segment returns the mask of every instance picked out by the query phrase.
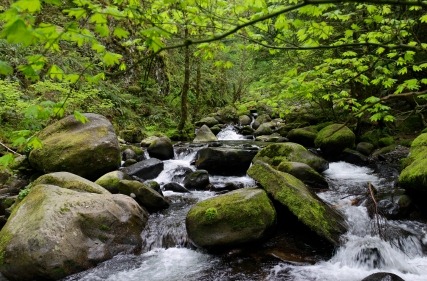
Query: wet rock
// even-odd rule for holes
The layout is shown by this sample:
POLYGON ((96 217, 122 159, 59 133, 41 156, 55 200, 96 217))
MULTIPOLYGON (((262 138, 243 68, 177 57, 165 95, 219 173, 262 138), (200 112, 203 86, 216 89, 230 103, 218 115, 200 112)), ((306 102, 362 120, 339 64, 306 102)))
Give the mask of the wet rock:
POLYGON ((218 141, 217 137, 213 134, 211 130, 205 125, 204 125, 199 129, 198 129, 196 133, 196 137, 194 138, 193 142, 198 143, 203 142, 207 142, 218 141))
POLYGON ((156 158, 162 160, 166 160, 174 158, 174 153, 173 146, 171 140, 167 137, 160 137, 152 141, 150 145, 148 146, 147 151, 151 158, 156 158))
POLYGON ((355 145, 355 134, 346 126, 342 124, 331 124, 320 130, 316 137, 315 142, 315 146, 321 149, 324 155, 332 158, 340 155, 341 152, 346 148, 353 148, 355 145))
POLYGON ((255 131, 254 134, 256 136, 267 135, 271 135, 273 132, 273 128, 272 130, 273 124, 270 122, 266 123, 262 123, 255 131))
POLYGON ((263 162, 257 161, 248 169, 248 175, 257 181, 267 192, 273 198, 282 205, 286 207, 292 213, 304 224, 313 231, 334 245, 339 245, 340 241, 340 236, 347 231, 347 225, 341 213, 331 207, 325 203, 315 194, 306 187, 303 182, 291 175, 274 169, 269 165, 263 162))
POLYGON ((392 273, 383 272, 379 272, 370 275, 361 280, 362 281, 406 281, 397 275, 392 273))
POLYGON ((252 160, 257 153, 257 150, 237 148, 219 147, 218 148, 212 147, 208 147, 202 149, 197 152, 195 164, 198 169, 205 169, 210 173, 214 175, 224 175, 228 176, 233 175, 237 176, 246 174, 246 172, 250 165, 252 160))
POLYGON ((113 127, 109 120, 101 115, 89 113, 84 115, 88 118, 88 122, 83 124, 75 119, 74 116, 69 116, 58 121, 42 130, 38 136, 44 145, 41 148, 33 149, 29 156, 29 161, 34 168, 45 173, 60 171, 65 171, 76 174, 89 179, 95 179, 108 172, 115 170, 120 166, 121 156, 118 140, 113 127))
POLYGON ((257 141, 270 142, 278 142, 285 141, 288 139, 284 138, 277 133, 274 133, 270 135, 265 135, 257 136, 255 140, 257 141))
POLYGON ((219 122, 216 118, 212 117, 205 117, 195 123, 196 126, 199 127, 205 125, 209 127, 215 126, 215 125, 219 124, 219 122))
POLYGON ((356 150, 366 156, 369 156, 374 150, 374 145, 372 143, 366 142, 359 142, 356 147, 356 150))
POLYGON ((151 159, 144 160, 127 167, 122 170, 124 173, 130 176, 135 176, 144 180, 152 179, 158 176, 161 172, 163 170, 164 166, 163 162, 158 159, 154 158, 149 158, 151 159))
POLYGON ((254 162, 258 160, 265 162, 275 167, 279 165, 282 161, 289 162, 289 161, 296 162, 304 163, 308 165, 314 169, 318 172, 322 172, 329 168, 329 163, 321 157, 309 151, 301 145, 299 144, 289 142, 287 143, 283 143, 271 144, 260 150, 254 158, 253 161, 254 162))
POLYGON ((130 180, 121 180, 119 183, 119 193, 127 195, 133 197, 140 205, 146 208, 149 212, 153 212, 167 208, 169 204, 163 196, 149 186, 145 184, 138 181, 130 180))
POLYGON ((129 159, 133 159, 136 160, 137 156, 134 150, 133 150, 129 148, 125 149, 122 153, 122 160, 125 161, 129 159))
MULTIPOLYGON (((141 233, 148 219, 148 214, 130 197, 118 194, 111 194, 106 190, 100 193, 94 193, 78 189, 70 189, 50 184, 35 184, 27 196, 17 205, 0 233, 0 251, 1 255, 0 272, 10 280, 57 280, 72 274, 92 267, 120 253, 136 253, 140 251, 142 244, 141 233)), ((82 185, 86 185, 86 181, 82 178, 82 185)), ((58 182, 58 184, 69 184, 66 182, 58 182)))
POLYGON ((271 117, 267 114, 263 114, 259 115, 256 119, 256 121, 260 124, 266 123, 272 121, 271 117))
POLYGON ((131 180, 132 178, 128 175, 124 173, 121 171, 114 171, 106 174, 102 176, 94 182, 97 184, 108 190, 109 192, 114 193, 119 193, 119 184, 121 180, 131 180))
POLYGON ((252 127, 248 126, 243 126, 243 127, 239 129, 239 133, 244 136, 249 136, 253 135, 255 131, 252 127))
POLYGON ((290 130, 286 136, 289 140, 289 141, 300 144, 306 147, 314 147, 314 142, 317 135, 317 130, 313 127, 305 127, 301 128, 297 128, 290 130))
POLYGON ((188 213, 186 219, 186 224, 187 232, 191 241, 198 246, 213 249, 225 246, 232 246, 253 241, 262 238, 271 228, 275 224, 276 213, 274 208, 265 191, 257 188, 245 188, 211 198, 198 203, 193 206, 188 213))
POLYGON ((310 187, 314 188, 325 189, 329 187, 327 182, 324 177, 308 165, 304 163, 296 162, 290 162, 282 161, 277 168, 277 170, 290 174, 294 176, 306 184, 310 187))
POLYGON ((197 170, 185 176, 183 184, 184 184, 185 189, 186 188, 189 190, 208 190, 210 186, 210 183, 208 171, 204 170, 197 170))
POLYGON ((148 137, 144 139, 140 142, 141 147, 146 148, 144 147, 149 147, 153 142, 159 138, 158 136, 151 136, 149 137, 148 137))
POLYGON ((368 157, 357 151, 352 149, 346 148, 341 154, 339 158, 344 161, 349 163, 361 166, 365 166, 369 164, 369 160, 368 157))
POLYGON ((172 191, 180 193, 189 193, 190 191, 183 186, 175 182, 171 182, 169 183, 168 183, 163 186, 164 190, 168 191, 172 191))
POLYGON ((252 121, 251 117, 250 117, 247 115, 243 115, 239 116, 239 123, 241 126, 245 126, 250 125, 252 121))
POLYGON ((193 171, 191 168, 183 166, 178 166, 175 170, 174 168, 172 179, 170 179, 174 182, 182 182, 185 177, 189 174, 193 172, 193 171))
POLYGON ((128 167, 137 163, 138 163, 138 161, 134 159, 127 159, 123 164, 122 166, 124 167, 128 167))

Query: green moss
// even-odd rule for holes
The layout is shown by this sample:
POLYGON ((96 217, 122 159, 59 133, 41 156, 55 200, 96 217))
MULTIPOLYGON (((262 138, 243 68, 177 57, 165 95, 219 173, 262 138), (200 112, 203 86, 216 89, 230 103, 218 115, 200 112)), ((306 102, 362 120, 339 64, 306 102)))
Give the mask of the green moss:
POLYGON ((211 208, 206 209, 205 214, 206 221, 214 221, 218 215, 218 212, 216 208, 211 207, 211 208))
POLYGON ((355 135, 349 128, 342 124, 333 124, 326 127, 319 131, 315 140, 315 146, 319 148, 326 153, 331 154, 338 154, 346 148, 350 148, 354 147, 355 143, 355 135))
POLYGON ((394 138, 391 136, 387 136, 389 137, 384 137, 379 139, 378 141, 378 145, 381 147, 384 147, 389 146, 393 144, 394 144, 394 138))

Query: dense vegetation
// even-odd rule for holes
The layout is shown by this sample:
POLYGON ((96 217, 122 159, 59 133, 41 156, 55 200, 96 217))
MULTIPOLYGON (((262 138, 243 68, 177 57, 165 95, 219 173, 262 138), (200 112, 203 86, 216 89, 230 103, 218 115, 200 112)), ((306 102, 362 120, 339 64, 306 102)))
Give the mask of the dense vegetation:
POLYGON ((423 126, 427 94, 427 1, 415 0, 342 0, 250 0, 181 0, 103 0, 7 0, 0 4, 0 153, 2 165, 10 161, 13 155, 41 145, 37 138, 37 132, 51 121, 72 113, 84 123, 82 112, 99 112, 111 119, 117 130, 138 137, 162 132, 176 139, 185 139, 192 135, 194 121, 220 107, 231 106, 242 113, 253 108, 267 108, 274 116, 285 117, 293 110, 307 104, 319 107, 326 118, 350 122, 356 125, 370 123, 390 126, 415 115, 423 126))

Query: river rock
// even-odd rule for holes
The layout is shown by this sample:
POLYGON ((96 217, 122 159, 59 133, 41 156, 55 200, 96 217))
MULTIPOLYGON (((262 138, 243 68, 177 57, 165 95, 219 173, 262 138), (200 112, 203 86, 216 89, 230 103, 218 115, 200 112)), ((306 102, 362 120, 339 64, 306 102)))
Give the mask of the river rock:
POLYGON ((164 190, 169 191, 167 190, 172 191, 180 193, 190 193, 190 191, 183 186, 178 183, 174 182, 172 182, 165 184, 163 187, 164 190))
POLYGON ((372 143, 366 142, 359 142, 356 146, 356 150, 366 156, 372 155, 371 154, 374 150, 374 145, 372 143))
POLYGON ((314 193, 307 188, 302 181, 291 175, 277 170, 265 163, 258 161, 251 166, 248 171, 248 175, 254 179, 266 190, 269 195, 295 215, 300 221, 321 237, 335 245, 339 245, 340 241, 340 236, 347 231, 347 226, 342 214, 325 203, 314 193))
POLYGON ((121 180, 131 180, 131 177, 121 171, 114 171, 106 174, 102 176, 94 182, 97 184, 108 190, 109 192, 114 193, 119 193, 119 184, 121 180))
POLYGON ((250 117, 247 115, 243 115, 239 116, 239 122, 240 126, 245 126, 250 125, 252 121, 251 117, 250 117))
POLYGON ((329 187, 327 182, 323 176, 317 172, 311 167, 304 163, 287 161, 283 161, 278 165, 277 170, 290 174, 294 176, 306 184, 310 187, 324 189, 329 187))
POLYGON ((314 147, 314 141, 317 135, 317 130, 313 127, 306 127, 302 128, 297 128, 290 130, 286 136, 289 140, 289 141, 300 144, 307 147, 314 147))
POLYGON ((347 149, 344 149, 340 156, 340 159, 343 161, 357 165, 361 166, 365 166, 369 164, 369 158, 363 154, 355 150, 349 148, 345 148, 347 149))
POLYGON ((272 130, 273 124, 270 122, 266 123, 262 123, 255 131, 254 134, 256 136, 267 135, 271 135, 273 132, 273 128, 272 130))
POLYGON ((16 280, 22 281, 31 280, 57 280, 69 275, 92 267, 120 253, 136 253, 140 251, 142 244, 141 233, 148 219, 148 214, 130 197, 118 194, 113 195, 106 191, 102 193, 93 193, 75 189, 70 189, 48 184, 35 184, 28 195, 14 208, 10 217, 0 233, 0 272, 11 281, 16 280))
POLYGON ((159 138, 158 136, 150 136, 144 139, 140 142, 141 147, 146 148, 144 147, 149 147, 153 142, 159 138))
POLYGON ((271 117, 267 114, 262 114, 258 116, 257 115, 256 121, 260 124, 261 124, 265 123, 270 122, 272 121, 271 117))
POLYGON ((196 133, 196 137, 194 138, 193 142, 198 143, 203 142, 207 142, 218 141, 217 137, 213 134, 211 130, 205 125, 204 125, 199 129, 198 129, 196 133))
POLYGON ((315 146, 321 149, 324 155, 330 157, 335 157, 339 155, 346 148, 353 148, 355 145, 355 134, 346 126, 342 124, 333 124, 327 126, 319 131, 316 137, 315 142, 315 146))
POLYGON ((187 214, 186 221, 187 232, 190 239, 194 244, 200 247, 212 248, 224 246, 232 246, 253 241, 262 238, 275 223, 276 213, 272 203, 264 190, 256 188, 244 188, 229 193, 205 200, 194 205, 187 214))
POLYGON ((122 155, 122 160, 125 161, 131 159, 135 159, 136 161, 137 157, 136 152, 130 148, 125 148, 127 149, 123 150, 122 155))
POLYGON ((141 206, 145 207, 148 211, 153 212, 164 209, 169 207, 169 204, 164 197, 155 190, 144 183, 138 181, 132 180, 121 180, 118 186, 119 192, 122 194, 128 195, 134 198, 141 206))
POLYGON ((184 178, 184 182, 183 183, 185 187, 186 188, 190 190, 205 190, 209 189, 210 185, 210 183, 208 171, 204 170, 197 170, 195 171, 190 173, 184 178))
POLYGON ((289 162, 289 161, 296 162, 304 163, 308 165, 314 169, 318 172, 322 172, 329 168, 329 163, 321 157, 309 151, 301 145, 294 143, 288 142, 286 143, 281 143, 271 144, 260 150, 254 158, 253 162, 260 160, 269 164, 273 166, 278 166, 282 161, 289 162))
POLYGON ((361 280, 362 281, 406 281, 403 279, 396 274, 385 272, 378 272, 368 276, 361 280))
POLYGON ((174 157, 174 153, 173 146, 171 140, 167 137, 160 137, 151 142, 152 143, 148 146, 147 151, 148 153, 151 158, 156 158, 162 160, 166 160, 173 159, 174 157))
POLYGON ((278 133, 274 133, 270 135, 263 135, 257 136, 255 140, 257 141, 268 142, 276 142, 287 141, 287 139, 283 137, 279 134, 278 133))
POLYGON ((219 122, 216 118, 212 117, 205 117, 195 123, 196 126, 199 127, 205 125, 209 127, 215 126, 215 125, 219 124, 219 122))
POLYGON ((196 157, 195 164, 198 169, 203 169, 207 170, 210 174, 217 175, 223 175, 228 176, 233 175, 237 176, 246 174, 246 172, 250 165, 252 160, 258 151, 256 150, 239 148, 219 147, 208 147, 202 149, 197 152, 196 157))
POLYGON ((151 159, 144 160, 127 167, 122 170, 124 173, 130 176, 135 176, 141 179, 146 180, 155 178, 160 174, 164 167, 164 166, 163 162, 158 159, 154 158, 149 158, 151 159))
POLYGON ((43 146, 32 150, 29 156, 29 161, 34 168, 45 173, 60 171, 65 171, 73 173, 89 179, 95 179, 108 172, 115 170, 120 166, 121 156, 118 140, 113 127, 109 120, 102 116, 97 114, 88 113, 84 115, 88 118, 88 122, 84 123, 77 121, 73 116, 69 116, 56 122, 42 130, 38 136, 42 142, 43 146))

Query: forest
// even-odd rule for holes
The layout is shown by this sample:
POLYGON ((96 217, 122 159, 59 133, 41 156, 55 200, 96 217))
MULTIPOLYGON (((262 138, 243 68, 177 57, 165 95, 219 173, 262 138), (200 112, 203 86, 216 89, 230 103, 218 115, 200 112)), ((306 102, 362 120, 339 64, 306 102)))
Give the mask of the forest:
POLYGON ((163 0, 154 1, 120 0, 99 1, 83 0, 5 0, 0 6, 0 117, 2 129, 0 135, 2 156, 0 162, 4 165, 13 160, 13 154, 25 152, 41 145, 37 137, 38 131, 55 120, 69 114, 84 122, 83 112, 101 113, 112 121, 116 129, 140 136, 147 136, 162 133, 176 140, 192 138, 195 121, 221 108, 229 108, 243 114, 250 109, 267 109, 275 116, 283 118, 304 105, 320 108, 324 119, 344 122, 357 126, 376 126, 392 131, 399 123, 411 120, 403 133, 410 133, 425 126, 424 112, 427 95, 427 18, 425 1, 373 0, 369 1, 345 0, 294 0, 252 1, 190 0, 183 1, 163 0))

